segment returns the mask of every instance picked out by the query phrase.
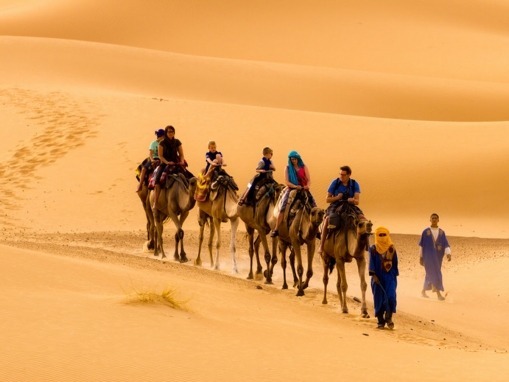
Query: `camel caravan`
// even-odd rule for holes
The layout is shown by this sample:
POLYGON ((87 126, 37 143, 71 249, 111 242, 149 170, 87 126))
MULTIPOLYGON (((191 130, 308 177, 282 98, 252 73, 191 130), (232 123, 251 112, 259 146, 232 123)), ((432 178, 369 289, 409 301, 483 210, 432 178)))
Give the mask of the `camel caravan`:
MULTIPOLYGON (((174 136, 175 130, 171 125, 156 132, 158 138, 151 146, 150 156, 139 165, 136 174, 139 184, 137 192, 146 215, 147 249, 152 250, 154 257, 166 258, 163 243, 163 226, 170 219, 175 227, 175 241, 174 260, 183 263, 189 261, 184 244, 184 224, 190 212, 196 205, 199 210, 198 221, 200 227, 198 253, 193 265, 202 266, 202 247, 205 229, 208 225, 208 240, 207 247, 211 268, 219 271, 221 255, 221 224, 230 222, 230 244, 229 249, 234 273, 238 273, 236 257, 236 233, 241 220, 244 224, 247 232, 250 267, 247 279, 264 280, 266 284, 273 284, 272 277, 279 256, 283 273, 283 289, 288 289, 286 270, 288 250, 296 296, 303 296, 313 274, 313 260, 318 242, 323 266, 324 297, 322 303, 327 304, 327 287, 330 273, 336 268, 338 277, 337 288, 342 311, 347 314, 346 293, 348 285, 346 279, 345 264, 356 259, 362 292, 361 315, 368 318, 365 297, 367 287, 366 276, 366 258, 372 226, 371 222, 356 214, 356 210, 345 201, 325 220, 326 212, 317 206, 308 189, 288 180, 288 168, 285 173, 285 184, 278 183, 271 175, 275 169, 271 162, 272 150, 265 148, 263 157, 248 187, 239 198, 239 189, 233 178, 225 171, 221 153, 216 151, 214 142, 210 142, 206 168, 196 177, 188 171, 181 144, 174 136), (163 142, 168 140, 173 144, 166 147, 163 142), (260 249, 263 253, 263 266, 260 258, 260 249)), ((292 161, 297 169, 297 161, 292 161)))

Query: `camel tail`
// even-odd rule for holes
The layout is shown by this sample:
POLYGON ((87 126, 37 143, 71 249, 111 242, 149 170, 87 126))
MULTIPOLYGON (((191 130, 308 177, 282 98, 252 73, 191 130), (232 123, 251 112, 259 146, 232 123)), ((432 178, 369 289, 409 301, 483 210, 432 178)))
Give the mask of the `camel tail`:
POLYGON ((328 269, 329 269, 329 273, 330 275, 333 271, 335 267, 336 261, 336 259, 334 258, 329 258, 328 269))

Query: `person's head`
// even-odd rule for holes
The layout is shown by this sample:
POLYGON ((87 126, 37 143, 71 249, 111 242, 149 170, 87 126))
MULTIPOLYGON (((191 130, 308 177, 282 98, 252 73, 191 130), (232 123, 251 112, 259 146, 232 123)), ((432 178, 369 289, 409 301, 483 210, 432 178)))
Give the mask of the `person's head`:
POLYGON ((164 137, 165 133, 165 130, 161 128, 162 129, 157 129, 159 130, 155 131, 155 133, 158 139, 159 138, 164 137))
POLYGON ((216 146, 216 142, 214 141, 209 141, 208 144, 208 148, 210 152, 216 152, 217 148, 216 146))
POLYGON ((340 173, 339 173, 341 181, 343 182, 347 182, 350 178, 352 172, 350 167, 345 165, 340 167, 340 173))
POLYGON ((299 167, 303 167, 304 165, 303 161, 300 155, 297 151, 293 150, 291 151, 290 151, 288 155, 289 161, 288 165, 291 166, 299 165, 297 166, 299 167))
POLYGON ((172 125, 168 125, 167 127, 166 125, 165 131, 166 137, 170 138, 168 139, 173 139, 175 136, 175 129, 172 125))
POLYGON ((436 213, 432 213, 430 217, 431 226, 434 227, 436 227, 439 221, 439 215, 436 213))
POLYGON ((265 147, 263 150, 263 156, 268 159, 270 159, 273 155, 273 150, 269 147, 265 147))
POLYGON ((392 267, 392 260, 395 252, 393 243, 391 239, 389 230, 384 227, 378 227, 375 231, 375 243, 376 249, 379 254, 383 255, 383 268, 388 272, 392 267))

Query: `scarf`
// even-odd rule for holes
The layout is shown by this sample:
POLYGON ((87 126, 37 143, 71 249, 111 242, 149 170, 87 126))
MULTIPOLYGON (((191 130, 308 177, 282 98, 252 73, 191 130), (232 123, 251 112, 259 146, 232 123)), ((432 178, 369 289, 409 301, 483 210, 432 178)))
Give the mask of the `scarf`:
POLYGON ((393 243, 390 237, 388 228, 383 227, 378 227, 375 231, 375 243, 376 249, 378 253, 383 255, 389 248, 389 247, 393 246, 393 243), (386 234, 382 236, 379 235, 382 234, 386 234))
POLYGON ((301 157, 297 151, 291 151, 288 155, 288 179, 290 183, 297 185, 299 184, 298 180, 297 173, 291 161, 291 158, 297 158, 298 160, 298 167, 302 167, 305 165, 304 164, 301 157))

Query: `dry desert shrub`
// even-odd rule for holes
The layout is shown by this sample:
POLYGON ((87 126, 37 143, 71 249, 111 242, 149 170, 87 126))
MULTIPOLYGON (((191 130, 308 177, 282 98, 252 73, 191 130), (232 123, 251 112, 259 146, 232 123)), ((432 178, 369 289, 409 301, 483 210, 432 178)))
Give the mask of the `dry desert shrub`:
POLYGON ((166 288, 159 293, 152 290, 136 290, 127 296, 126 301, 127 304, 133 304, 162 305, 167 306, 173 309, 186 311, 187 309, 185 305, 187 302, 177 299, 175 295, 176 293, 174 289, 170 288, 166 288))

